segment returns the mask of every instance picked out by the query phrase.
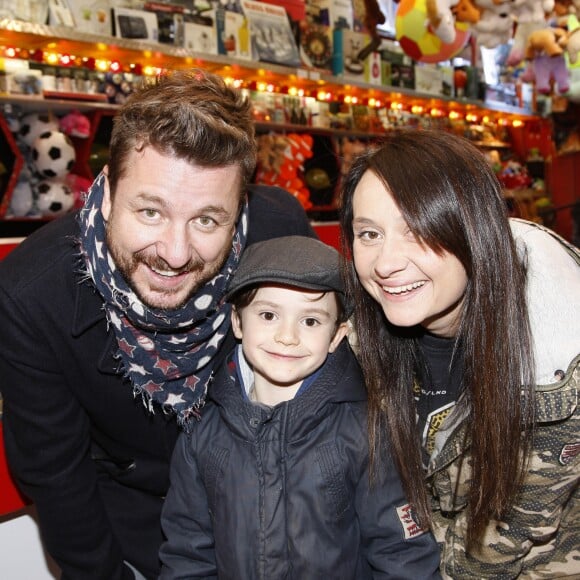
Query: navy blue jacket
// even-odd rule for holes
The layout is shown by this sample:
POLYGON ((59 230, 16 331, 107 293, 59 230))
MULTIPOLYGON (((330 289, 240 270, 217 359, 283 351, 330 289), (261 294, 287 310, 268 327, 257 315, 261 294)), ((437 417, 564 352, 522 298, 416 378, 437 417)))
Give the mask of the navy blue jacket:
MULTIPOLYGON (((75 242, 79 235, 75 215, 70 215, 39 228, 0 264, 0 387, 4 400, 3 426, 9 463, 24 492, 36 503, 45 547, 63 570, 63 579, 117 580, 134 577, 123 560, 131 562, 151 579, 159 572, 158 550, 161 543, 160 512, 169 482, 169 463, 178 433, 176 420, 158 409, 153 415, 133 393, 131 385, 118 373, 113 330, 107 328, 101 297, 74 273, 78 252, 75 242)), ((248 244, 282 235, 315 235, 297 199, 277 188, 254 187, 250 195, 248 244)), ((221 358, 230 350, 234 337, 223 346, 221 358)))
POLYGON ((251 403, 242 393, 233 357, 218 371, 200 422, 194 425, 193 433, 180 435, 171 467, 171 486, 163 509, 162 524, 167 540, 161 547, 162 580, 210 578, 245 580, 360 580, 390 578, 421 580, 438 577, 439 551, 432 534, 419 532, 411 517, 398 475, 391 461, 386 458, 378 473, 376 485, 369 487, 366 411, 366 393, 358 364, 345 339, 324 365, 312 384, 295 398, 270 408, 251 403))

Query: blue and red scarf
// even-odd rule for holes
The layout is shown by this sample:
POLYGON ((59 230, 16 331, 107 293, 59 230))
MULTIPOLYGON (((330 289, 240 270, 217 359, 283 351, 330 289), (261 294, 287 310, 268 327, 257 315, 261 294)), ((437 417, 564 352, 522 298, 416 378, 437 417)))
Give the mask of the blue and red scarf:
POLYGON ((221 271, 201 288, 185 305, 175 310, 154 309, 143 304, 118 270, 106 246, 105 222, 101 212, 105 176, 101 173, 90 188, 84 206, 79 215, 81 234, 80 244, 87 275, 103 298, 107 319, 117 338, 118 349, 116 356, 121 360, 121 369, 132 385, 135 395, 140 395, 152 413, 158 404, 165 412, 176 414, 179 425, 186 427, 191 418, 198 417, 204 402, 213 369, 212 361, 230 328, 230 305, 224 301, 225 290, 238 264, 247 239, 248 205, 244 205, 232 242, 232 249, 221 271))

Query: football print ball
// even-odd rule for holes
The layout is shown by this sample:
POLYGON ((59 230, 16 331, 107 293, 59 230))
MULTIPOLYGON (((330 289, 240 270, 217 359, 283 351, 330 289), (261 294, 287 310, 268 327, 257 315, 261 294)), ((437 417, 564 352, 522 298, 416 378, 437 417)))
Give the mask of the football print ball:
POLYGON ((59 131, 59 124, 57 119, 51 115, 47 114, 30 113, 22 117, 17 135, 28 147, 32 147, 37 137, 42 133, 49 131, 59 131))
POLYGON ((58 131, 48 131, 40 134, 34 142, 32 149, 32 163, 37 174, 44 178, 52 179, 66 175, 73 167, 76 159, 76 155, 74 147, 69 137, 63 133, 58 131))
POLYGON ((436 34, 431 31, 428 21, 426 0, 401 0, 398 5, 395 21, 396 38, 404 52, 414 60, 427 63, 435 63, 451 59, 463 49, 470 37, 469 24, 462 22, 455 22, 456 33, 454 42, 444 43, 436 34))
POLYGON ((55 217, 63 214, 69 211, 74 206, 74 196, 70 187, 64 182, 57 180, 46 180, 39 183, 36 188, 36 206, 42 215, 48 217, 55 217))

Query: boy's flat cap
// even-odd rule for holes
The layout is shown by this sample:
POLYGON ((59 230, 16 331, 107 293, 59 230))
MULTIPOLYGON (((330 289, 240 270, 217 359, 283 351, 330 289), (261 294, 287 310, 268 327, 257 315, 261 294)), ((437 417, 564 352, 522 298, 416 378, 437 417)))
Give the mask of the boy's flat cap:
POLYGON ((230 283, 227 294, 228 299, 240 290, 256 285, 266 283, 282 284, 304 289, 339 292, 344 301, 344 289, 339 270, 339 254, 337 250, 317 239, 303 236, 286 236, 252 244, 244 250, 239 266, 230 283))

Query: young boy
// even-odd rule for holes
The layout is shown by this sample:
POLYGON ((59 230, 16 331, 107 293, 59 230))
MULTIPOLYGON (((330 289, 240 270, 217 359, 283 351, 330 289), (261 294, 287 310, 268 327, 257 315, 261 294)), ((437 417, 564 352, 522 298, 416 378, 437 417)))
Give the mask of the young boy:
POLYGON ((234 334, 241 342, 215 376, 201 420, 180 437, 172 462, 171 485, 163 510, 162 523, 167 539, 159 552, 163 565, 161 579, 208 578, 251 580, 312 579, 316 578, 354 580, 390 577, 420 579, 438 577, 439 552, 432 536, 415 525, 395 468, 386 456, 377 470, 373 486, 369 484, 365 388, 359 367, 346 339, 348 309, 339 273, 339 255, 332 247, 312 238, 289 236, 255 244, 246 249, 229 289, 234 334))

